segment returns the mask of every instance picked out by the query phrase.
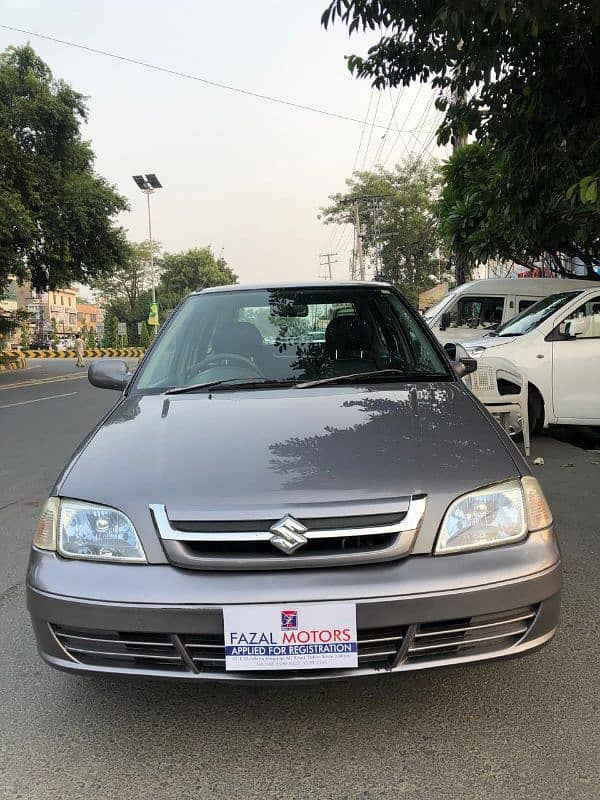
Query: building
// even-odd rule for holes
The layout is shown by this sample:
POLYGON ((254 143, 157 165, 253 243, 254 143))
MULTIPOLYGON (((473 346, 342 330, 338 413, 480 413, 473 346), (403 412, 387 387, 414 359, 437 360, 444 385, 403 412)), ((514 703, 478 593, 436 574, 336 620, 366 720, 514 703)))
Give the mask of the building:
POLYGON ((444 297, 445 297, 449 290, 449 283, 444 282, 424 291, 419 294, 418 303, 419 311, 423 312, 438 302, 444 297))
POLYGON ((17 304, 19 308, 25 308, 33 315, 30 325, 32 334, 39 333, 41 328, 44 336, 49 336, 55 330, 59 338, 72 336, 78 331, 77 310, 77 291, 70 288, 58 289, 39 294, 33 292, 30 283, 16 288, 17 304))
POLYGON ((93 330, 96 338, 101 338, 103 333, 104 321, 104 310, 95 304, 82 301, 78 299, 77 304, 77 319, 80 332, 84 328, 88 330, 93 330))

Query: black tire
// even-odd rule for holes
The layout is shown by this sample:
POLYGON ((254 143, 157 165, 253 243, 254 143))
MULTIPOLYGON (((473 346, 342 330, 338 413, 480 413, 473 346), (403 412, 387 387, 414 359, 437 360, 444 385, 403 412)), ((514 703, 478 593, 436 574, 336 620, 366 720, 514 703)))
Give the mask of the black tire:
POLYGON ((543 400, 538 390, 535 387, 529 390, 528 401, 528 409, 530 433, 533 434, 539 433, 543 424, 543 413, 544 407, 543 400))

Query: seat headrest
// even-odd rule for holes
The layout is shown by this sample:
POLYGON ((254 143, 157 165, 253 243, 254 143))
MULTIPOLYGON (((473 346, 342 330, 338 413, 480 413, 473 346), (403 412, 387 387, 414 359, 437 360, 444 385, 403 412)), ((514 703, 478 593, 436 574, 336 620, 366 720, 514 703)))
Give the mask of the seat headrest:
POLYGON ((232 324, 219 326, 215 331, 213 339, 213 351, 217 353, 231 353, 243 355, 254 355, 259 352, 263 342, 262 336, 256 327, 250 323, 246 322, 237 322, 232 324))
POLYGON ((353 316, 343 316, 334 318, 330 321, 326 329, 325 335, 326 347, 329 352, 340 351, 355 351, 360 350, 365 351, 370 349, 373 338, 373 330, 370 324, 366 320, 353 316))

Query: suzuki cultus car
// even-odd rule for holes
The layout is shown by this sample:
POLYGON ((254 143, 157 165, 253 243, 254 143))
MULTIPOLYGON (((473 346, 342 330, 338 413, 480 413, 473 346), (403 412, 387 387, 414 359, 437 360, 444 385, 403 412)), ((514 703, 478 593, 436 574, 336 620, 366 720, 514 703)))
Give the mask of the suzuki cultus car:
POLYGON ((209 288, 186 298, 163 327, 134 375, 122 361, 101 360, 91 365, 88 376, 94 385, 122 392, 115 405, 82 444, 53 487, 35 533, 27 579, 28 604, 41 656, 49 665, 74 673, 113 674, 197 680, 288 681, 392 673, 531 653, 551 639, 558 625, 562 567, 550 510, 539 486, 515 447, 460 379, 477 364, 458 348, 443 350, 427 327, 392 286, 374 283, 209 288))

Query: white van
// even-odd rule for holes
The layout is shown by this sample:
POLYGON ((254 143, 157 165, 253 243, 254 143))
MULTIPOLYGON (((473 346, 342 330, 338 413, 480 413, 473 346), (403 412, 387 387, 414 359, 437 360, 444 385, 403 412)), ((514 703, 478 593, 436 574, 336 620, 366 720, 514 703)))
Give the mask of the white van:
POLYGON ((472 281, 458 287, 425 313, 424 318, 440 342, 463 342, 475 339, 505 323, 532 305, 540 299, 556 293, 576 289, 590 288, 589 281, 555 278, 513 278, 509 279, 492 279, 472 281))
POLYGON ((600 284, 587 281, 586 290, 564 291, 543 299, 514 319, 478 340, 468 342, 465 346, 470 355, 483 361, 487 358, 499 357, 511 361, 526 374, 529 382, 529 413, 531 430, 552 424, 571 425, 600 425, 600 284))

